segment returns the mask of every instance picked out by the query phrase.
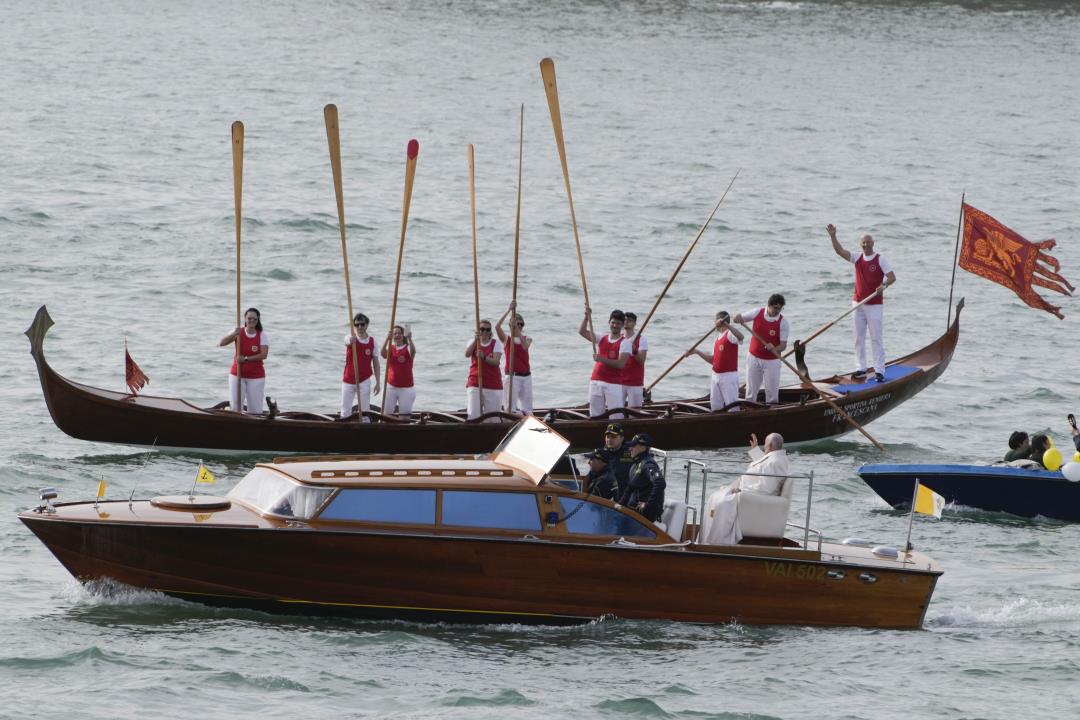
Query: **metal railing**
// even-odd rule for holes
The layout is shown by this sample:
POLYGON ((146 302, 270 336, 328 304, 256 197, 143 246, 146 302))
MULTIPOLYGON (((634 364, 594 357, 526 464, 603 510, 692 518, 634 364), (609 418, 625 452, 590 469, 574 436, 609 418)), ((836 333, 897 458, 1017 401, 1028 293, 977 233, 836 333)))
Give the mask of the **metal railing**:
MULTIPOLYGON (((807 473, 795 473, 784 475, 749 472, 742 470, 728 470, 711 467, 703 462, 691 459, 684 459, 682 468, 686 470, 686 483, 684 497, 689 509, 693 510, 696 518, 700 518, 693 541, 696 543, 700 541, 707 499, 709 475, 771 477, 789 480, 808 480, 804 525, 786 522, 785 526, 803 531, 803 549, 809 548, 811 534, 815 535, 818 552, 823 541, 821 532, 810 526, 813 493, 814 475, 812 470, 807 473), (701 478, 701 502, 697 509, 690 505, 690 494, 694 467, 700 468, 701 478)), ((722 461, 722 462, 743 463, 738 460, 722 461)))

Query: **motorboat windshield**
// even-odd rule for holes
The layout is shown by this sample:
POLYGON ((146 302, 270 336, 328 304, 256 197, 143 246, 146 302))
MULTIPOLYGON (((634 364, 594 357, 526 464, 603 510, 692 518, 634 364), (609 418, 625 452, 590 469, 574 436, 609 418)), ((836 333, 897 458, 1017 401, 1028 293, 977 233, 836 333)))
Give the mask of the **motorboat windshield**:
POLYGON ((537 484, 547 475, 570 446, 569 441, 544 423, 534 417, 530 416, 521 420, 500 443, 490 457, 493 462, 512 468, 537 484))
POLYGON ((333 488, 301 484, 277 471, 263 466, 255 466, 226 496, 231 500, 240 501, 261 513, 305 520, 309 520, 325 502, 332 492, 333 488))

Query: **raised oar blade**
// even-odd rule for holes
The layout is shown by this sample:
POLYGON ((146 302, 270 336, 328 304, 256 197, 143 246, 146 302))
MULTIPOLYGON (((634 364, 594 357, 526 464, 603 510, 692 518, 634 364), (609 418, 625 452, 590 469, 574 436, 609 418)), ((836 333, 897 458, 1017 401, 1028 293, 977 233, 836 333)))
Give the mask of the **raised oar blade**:
POLYGON ((805 363, 805 358, 806 348, 804 343, 799 340, 795 340, 794 345, 795 363, 799 372, 806 380, 810 380, 810 374, 805 363))
MULTIPOLYGON (((233 167, 236 269, 236 326, 240 327, 242 323, 241 310, 241 238, 242 216, 243 161, 244 147, 244 124, 240 121, 235 121, 231 126, 231 140, 233 167)), ((235 401, 237 409, 242 412, 241 402, 242 370, 240 359, 241 353, 241 340, 239 334, 236 339, 235 348, 237 370, 236 395, 235 401)))
MULTIPOLYGON (((545 58, 539 63, 544 84, 553 128, 567 195, 578 262, 580 279, 586 306, 591 308, 578 230, 566 157, 561 116, 555 75, 554 64, 551 58, 545 58)), ((597 351, 597 342, 590 312, 586 317, 594 356, 597 351)))

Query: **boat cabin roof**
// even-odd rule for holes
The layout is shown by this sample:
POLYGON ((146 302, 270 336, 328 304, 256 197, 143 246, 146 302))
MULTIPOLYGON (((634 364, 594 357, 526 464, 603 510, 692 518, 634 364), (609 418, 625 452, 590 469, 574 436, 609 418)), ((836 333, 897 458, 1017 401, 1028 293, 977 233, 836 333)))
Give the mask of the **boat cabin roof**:
POLYGON ((349 487, 359 485, 406 485, 414 488, 417 484, 433 487, 450 486, 459 487, 464 484, 482 483, 485 488, 514 490, 535 489, 535 483, 511 467, 494 462, 487 457, 446 455, 384 456, 367 456, 277 458, 273 463, 264 463, 257 466, 280 473, 301 483, 309 485, 349 487))

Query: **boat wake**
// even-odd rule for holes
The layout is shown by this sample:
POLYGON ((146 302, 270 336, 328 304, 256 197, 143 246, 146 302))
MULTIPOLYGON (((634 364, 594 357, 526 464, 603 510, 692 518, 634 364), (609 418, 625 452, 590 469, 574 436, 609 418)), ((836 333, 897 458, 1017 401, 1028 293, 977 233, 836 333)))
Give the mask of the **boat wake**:
POLYGON ((108 578, 90 580, 86 584, 73 583, 67 587, 64 594, 75 605, 84 605, 126 607, 145 605, 165 605, 179 607, 194 607, 193 604, 157 591, 134 587, 108 578))
POLYGON ((1000 628, 1080 622, 1080 604, 1052 604, 1026 598, 1018 598, 999 607, 976 608, 968 606, 957 607, 928 618, 926 624, 929 629, 974 628, 984 627, 993 628, 1000 628))

